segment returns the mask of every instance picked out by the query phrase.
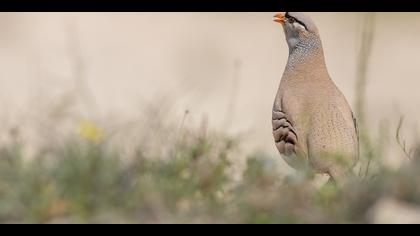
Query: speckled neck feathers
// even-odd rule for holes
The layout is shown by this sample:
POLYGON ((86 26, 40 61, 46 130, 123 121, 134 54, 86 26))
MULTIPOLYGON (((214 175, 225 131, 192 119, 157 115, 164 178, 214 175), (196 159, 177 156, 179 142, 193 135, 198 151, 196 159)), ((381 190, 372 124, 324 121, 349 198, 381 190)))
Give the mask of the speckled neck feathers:
POLYGON ((297 69, 301 71, 302 70, 312 70, 316 68, 321 69, 319 68, 326 69, 325 61, 324 56, 322 45, 320 38, 314 34, 310 39, 303 41, 299 42, 294 48, 289 48, 289 56, 285 71, 287 73, 297 69))

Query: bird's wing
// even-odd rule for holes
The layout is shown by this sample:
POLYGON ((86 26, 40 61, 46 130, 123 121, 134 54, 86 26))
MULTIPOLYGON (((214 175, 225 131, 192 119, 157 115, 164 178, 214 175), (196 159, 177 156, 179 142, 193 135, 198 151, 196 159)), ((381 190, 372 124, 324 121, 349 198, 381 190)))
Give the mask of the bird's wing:
POLYGON ((297 133, 291 121, 287 118, 287 114, 282 109, 281 102, 276 104, 273 108, 272 121, 273 131, 273 135, 275 140, 276 146, 280 153, 288 156, 296 154, 296 147, 298 142, 298 138, 297 133))

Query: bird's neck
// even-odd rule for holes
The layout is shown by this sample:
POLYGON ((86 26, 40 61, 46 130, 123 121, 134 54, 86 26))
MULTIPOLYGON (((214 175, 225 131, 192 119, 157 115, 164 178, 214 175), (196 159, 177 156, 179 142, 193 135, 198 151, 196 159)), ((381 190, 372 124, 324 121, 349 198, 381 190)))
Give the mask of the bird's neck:
POLYGON ((320 40, 312 40, 308 42, 301 42, 297 44, 295 48, 289 50, 289 54, 288 63, 287 61, 286 71, 291 72, 295 71, 295 72, 299 71, 300 73, 305 72, 311 73, 315 70, 326 70, 326 66, 323 49, 320 40))

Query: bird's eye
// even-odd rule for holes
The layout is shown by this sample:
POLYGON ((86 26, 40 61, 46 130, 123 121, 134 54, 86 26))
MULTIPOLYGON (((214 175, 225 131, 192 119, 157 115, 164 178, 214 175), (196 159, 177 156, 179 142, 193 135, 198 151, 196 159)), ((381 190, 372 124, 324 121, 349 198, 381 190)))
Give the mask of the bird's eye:
POLYGON ((294 25, 295 26, 303 29, 308 30, 305 24, 304 24, 300 21, 295 18, 291 17, 289 19, 290 24, 294 25))

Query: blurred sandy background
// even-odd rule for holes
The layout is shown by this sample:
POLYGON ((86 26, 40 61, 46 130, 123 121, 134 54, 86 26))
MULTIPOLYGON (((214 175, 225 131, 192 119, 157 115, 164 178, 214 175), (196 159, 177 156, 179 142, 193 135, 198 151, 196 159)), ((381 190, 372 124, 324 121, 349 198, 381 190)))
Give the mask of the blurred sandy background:
MULTIPOLYGON (((39 142, 39 132, 48 132, 48 128, 29 131, 31 126, 42 123, 41 113, 48 107, 53 107, 69 93, 74 92, 79 103, 73 108, 90 118, 113 124, 139 120, 146 115, 145 104, 153 103, 162 108, 167 120, 176 123, 180 123, 184 113, 188 109, 187 123, 198 123, 205 118, 212 128, 246 136, 246 150, 260 149, 277 156, 271 133, 271 107, 287 59, 288 51, 281 26, 272 21, 273 13, 1 13, 0 18, 0 116, 2 136, 13 127, 21 127, 32 142, 39 142)), ((410 143, 415 141, 414 131, 418 130, 420 110, 420 44, 420 13, 377 13, 373 50, 368 72, 368 118, 374 135, 382 121, 386 120, 392 136, 401 115, 406 116, 402 134, 410 143)), ((360 39, 361 13, 309 13, 314 19, 320 30, 330 74, 351 104, 354 104, 357 54, 360 39)))

